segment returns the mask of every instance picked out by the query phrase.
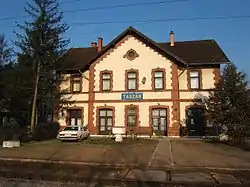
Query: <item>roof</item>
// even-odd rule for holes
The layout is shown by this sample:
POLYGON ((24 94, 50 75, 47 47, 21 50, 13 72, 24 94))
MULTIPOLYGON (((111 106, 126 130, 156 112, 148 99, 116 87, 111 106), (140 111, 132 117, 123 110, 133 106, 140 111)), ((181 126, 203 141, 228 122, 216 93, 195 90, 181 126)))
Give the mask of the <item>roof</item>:
POLYGON ((87 66, 88 62, 92 59, 97 55, 96 49, 92 48, 94 47, 90 47, 88 48, 71 48, 66 54, 63 59, 63 61, 62 65, 60 69, 63 70, 79 70, 86 66, 87 66))
POLYGON ((229 60, 217 43, 215 40, 199 40, 195 41, 189 41, 175 42, 174 46, 172 47, 171 47, 169 42, 165 43, 159 43, 160 46, 164 49, 169 51, 173 53, 182 59, 189 64, 198 64, 196 65, 203 64, 218 64, 225 63, 229 62, 229 60))
POLYGON ((91 63, 96 60, 111 48, 115 46, 119 41, 128 35, 131 35, 135 37, 164 56, 179 63, 186 65, 205 65, 226 63, 230 61, 229 60, 215 40, 203 40, 191 41, 175 42, 175 46, 170 46, 169 42, 163 43, 157 43, 151 39, 141 33, 132 27, 129 27, 119 35, 106 46, 98 53, 95 48, 91 47, 85 48, 71 48, 66 54, 63 59, 63 62, 60 71, 64 71, 79 70, 88 69, 91 63))

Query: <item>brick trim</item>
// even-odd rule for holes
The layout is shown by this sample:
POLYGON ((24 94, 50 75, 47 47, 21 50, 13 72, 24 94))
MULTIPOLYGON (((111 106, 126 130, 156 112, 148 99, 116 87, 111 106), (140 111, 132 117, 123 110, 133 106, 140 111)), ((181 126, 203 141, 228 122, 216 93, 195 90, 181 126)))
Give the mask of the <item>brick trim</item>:
MULTIPOLYGON (((109 93, 120 93, 128 91, 126 90, 111 90, 113 91, 109 91, 109 93)), ((136 91, 141 92, 153 92, 155 91, 151 89, 147 90, 149 89, 145 90, 141 90, 139 89, 136 91)), ((196 91, 202 92, 203 91, 207 92, 208 91, 212 91, 215 89, 201 89, 196 91)), ((190 90, 184 89, 179 89, 179 92, 190 92, 190 90)), ((160 91, 164 92, 170 92, 174 90, 172 89, 167 89, 163 90, 160 91)), ((93 92, 96 93, 102 93, 104 92, 98 91, 93 92)))
POLYGON ((202 89, 203 88, 202 79, 203 79, 202 74, 202 69, 187 69, 187 87, 189 91, 198 91, 202 89), (191 71, 196 71, 198 72, 199 80, 199 88, 197 89, 192 89, 191 87, 191 83, 190 72, 193 72, 191 71))
MULTIPOLYGON (((112 128, 115 124, 115 107, 113 106, 100 106, 96 107, 96 125, 97 133, 100 134, 100 130, 99 117, 99 110, 102 109, 111 109, 112 111, 112 116, 113 114, 112 121, 112 128)), ((111 131, 112 133, 112 130, 111 131)))
POLYGON ((89 77, 89 92, 88 109, 88 122, 89 130, 91 134, 96 134, 97 132, 96 126, 94 126, 94 105, 95 95, 94 90, 95 84, 94 86, 95 73, 94 75, 95 71, 94 66, 90 66, 89 77), (92 80, 94 81, 91 81, 92 80))
POLYGON ((139 90, 139 70, 138 69, 134 69, 132 68, 128 70, 125 70, 125 90, 126 92, 137 91, 139 90), (134 90, 129 90, 128 87, 128 73, 136 73, 136 89, 134 90))
POLYGON ((169 133, 170 119, 170 107, 166 105, 151 105, 153 106, 149 106, 149 125, 151 129, 151 133, 153 133, 152 114, 152 110, 155 109, 167 109, 167 133, 169 133))
POLYGON ((113 90, 113 71, 109 70, 104 70, 100 72, 99 84, 99 88, 100 92, 109 92, 113 90), (110 90, 103 90, 103 74, 110 74, 110 90))
POLYGON ((89 72, 89 99, 88 103, 89 107, 88 119, 89 125, 89 130, 91 134, 97 134, 97 129, 95 125, 94 127, 94 117, 95 113, 94 109, 95 95, 95 75, 96 73, 95 68, 96 64, 100 63, 100 62, 110 54, 116 49, 120 46, 127 40, 132 36, 128 35, 127 36, 123 38, 120 42, 118 42, 114 48, 109 49, 107 52, 100 57, 94 62, 90 65, 89 72))
POLYGON ((173 102, 172 105, 172 123, 170 127, 169 125, 169 131, 168 135, 171 136, 179 136, 180 134, 180 109, 179 111, 180 105, 179 91, 178 74, 178 68, 176 64, 177 63, 171 62, 171 73, 172 77, 171 78, 172 82, 171 85, 173 90, 172 90, 171 94, 171 98, 173 102))
MULTIPOLYGON (((96 100, 93 102, 98 103, 137 103, 154 102, 199 102, 202 100, 198 99, 174 99, 168 98, 170 99, 152 99, 136 100, 131 101, 129 100, 119 100, 115 99, 113 100, 96 100)), ((88 101, 80 100, 76 101, 72 101, 72 104, 83 103, 88 103, 88 101)))
POLYGON ((221 78, 220 69, 221 68, 215 68, 213 69, 214 79, 213 77, 214 81, 214 85, 216 88, 216 86, 219 82, 221 78))
POLYGON ((165 68, 161 68, 157 67, 158 68, 152 69, 151 74, 151 87, 153 91, 162 91, 166 90, 166 70, 165 68), (163 72, 163 88, 161 89, 155 89, 155 80, 154 73, 157 72, 163 72))
POLYGON ((132 131, 136 133, 138 133, 140 123, 139 118, 140 120, 139 111, 139 107, 140 106, 131 104, 129 105, 125 105, 124 112, 124 125, 126 130, 126 134, 131 133, 130 131, 132 131), (136 125, 135 127, 128 127, 127 124, 127 114, 128 108, 130 108, 131 107, 135 107, 136 109, 137 120, 136 125))

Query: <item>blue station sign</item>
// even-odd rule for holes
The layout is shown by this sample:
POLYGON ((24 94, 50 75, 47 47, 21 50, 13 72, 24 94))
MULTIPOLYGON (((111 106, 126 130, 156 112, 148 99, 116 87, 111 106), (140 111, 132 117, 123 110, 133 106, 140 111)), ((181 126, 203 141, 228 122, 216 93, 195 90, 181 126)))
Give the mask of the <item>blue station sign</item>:
POLYGON ((127 93, 122 93, 121 96, 121 100, 143 100, 143 93, 139 92, 129 92, 127 93))

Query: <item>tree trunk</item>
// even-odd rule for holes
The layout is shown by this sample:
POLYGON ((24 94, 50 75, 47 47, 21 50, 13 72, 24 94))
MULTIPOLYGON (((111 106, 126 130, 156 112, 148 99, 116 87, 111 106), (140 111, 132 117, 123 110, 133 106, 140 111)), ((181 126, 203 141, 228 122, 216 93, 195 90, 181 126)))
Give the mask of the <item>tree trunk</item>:
POLYGON ((35 89, 33 98, 32 107, 31 122, 31 130, 32 134, 34 132, 34 128, 36 124, 35 125, 36 109, 37 95, 38 91, 38 87, 40 72, 40 62, 41 64, 40 58, 38 62, 37 72, 35 85, 35 89))

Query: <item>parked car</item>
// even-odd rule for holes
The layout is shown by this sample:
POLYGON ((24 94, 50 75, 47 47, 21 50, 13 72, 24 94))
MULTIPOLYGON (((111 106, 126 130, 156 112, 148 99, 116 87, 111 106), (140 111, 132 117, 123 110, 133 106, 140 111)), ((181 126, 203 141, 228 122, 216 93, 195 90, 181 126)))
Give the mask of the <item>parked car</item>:
POLYGON ((88 127, 78 126, 67 126, 64 130, 58 133, 57 138, 61 140, 72 140, 83 141, 81 140, 86 139, 88 138, 90 134, 87 128, 88 127))

